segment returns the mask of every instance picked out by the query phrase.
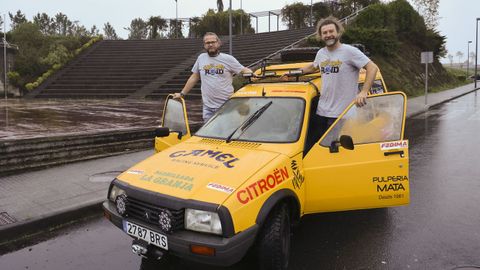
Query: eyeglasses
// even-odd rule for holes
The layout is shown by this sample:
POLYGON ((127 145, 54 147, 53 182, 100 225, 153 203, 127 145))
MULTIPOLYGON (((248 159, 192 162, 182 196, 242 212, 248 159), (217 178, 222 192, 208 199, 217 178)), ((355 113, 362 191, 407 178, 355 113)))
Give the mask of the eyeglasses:
POLYGON ((219 41, 211 41, 207 42, 204 42, 204 45, 212 45, 217 43, 219 41))

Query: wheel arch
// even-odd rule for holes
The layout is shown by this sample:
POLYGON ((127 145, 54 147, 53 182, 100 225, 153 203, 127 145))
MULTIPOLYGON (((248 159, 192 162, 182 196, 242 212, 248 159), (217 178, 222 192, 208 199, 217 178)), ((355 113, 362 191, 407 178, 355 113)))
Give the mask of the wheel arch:
POLYGON ((268 198, 262 206, 258 214, 256 219, 256 223, 261 227, 264 223, 266 219, 271 212, 275 207, 281 203, 287 203, 289 211, 290 211, 292 219, 292 223, 295 223, 300 220, 300 203, 297 195, 292 190, 288 189, 283 189, 275 192, 268 198))

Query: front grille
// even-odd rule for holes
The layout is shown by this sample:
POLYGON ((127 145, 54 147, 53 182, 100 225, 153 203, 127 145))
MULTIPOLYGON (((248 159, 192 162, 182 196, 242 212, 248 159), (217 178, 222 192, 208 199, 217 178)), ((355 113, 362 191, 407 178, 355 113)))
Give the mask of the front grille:
POLYGON ((127 207, 126 212, 127 216, 132 217, 138 219, 155 226, 155 227, 166 233, 171 233, 180 230, 184 228, 184 209, 175 210, 154 205, 129 196, 127 199, 127 207), (172 215, 171 231, 164 231, 159 224, 159 219, 158 214, 163 210, 168 210, 172 215))

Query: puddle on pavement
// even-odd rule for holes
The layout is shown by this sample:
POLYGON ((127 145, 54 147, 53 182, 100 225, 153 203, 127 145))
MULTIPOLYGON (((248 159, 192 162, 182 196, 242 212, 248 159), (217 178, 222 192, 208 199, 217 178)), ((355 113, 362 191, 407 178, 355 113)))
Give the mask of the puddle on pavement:
MULTIPOLYGON (((141 128, 157 126, 161 124, 161 117, 164 104, 164 100, 77 100, 11 99, 6 100, 0 100, 0 140, 32 138, 73 133, 124 129, 129 128, 141 128)), ((187 105, 190 124, 197 124, 201 122, 201 100, 187 100, 187 105)))

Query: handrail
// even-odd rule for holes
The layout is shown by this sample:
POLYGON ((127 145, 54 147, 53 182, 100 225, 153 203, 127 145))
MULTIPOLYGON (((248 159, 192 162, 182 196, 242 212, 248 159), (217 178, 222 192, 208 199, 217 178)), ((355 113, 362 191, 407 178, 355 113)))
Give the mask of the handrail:
MULTIPOLYGON (((248 68, 253 67, 257 65, 263 61, 265 59, 266 59, 270 58, 279 53, 285 50, 293 48, 295 46, 304 40, 307 39, 316 34, 316 32, 313 33, 300 39, 293 43, 288 45, 281 49, 275 52, 270 54, 262 59, 258 60, 255 62, 247 66, 248 68)), ((341 19, 340 18, 340 23, 347 24, 348 20, 352 19, 357 16, 361 12, 367 8, 369 6, 366 6, 345 17, 341 19)))

